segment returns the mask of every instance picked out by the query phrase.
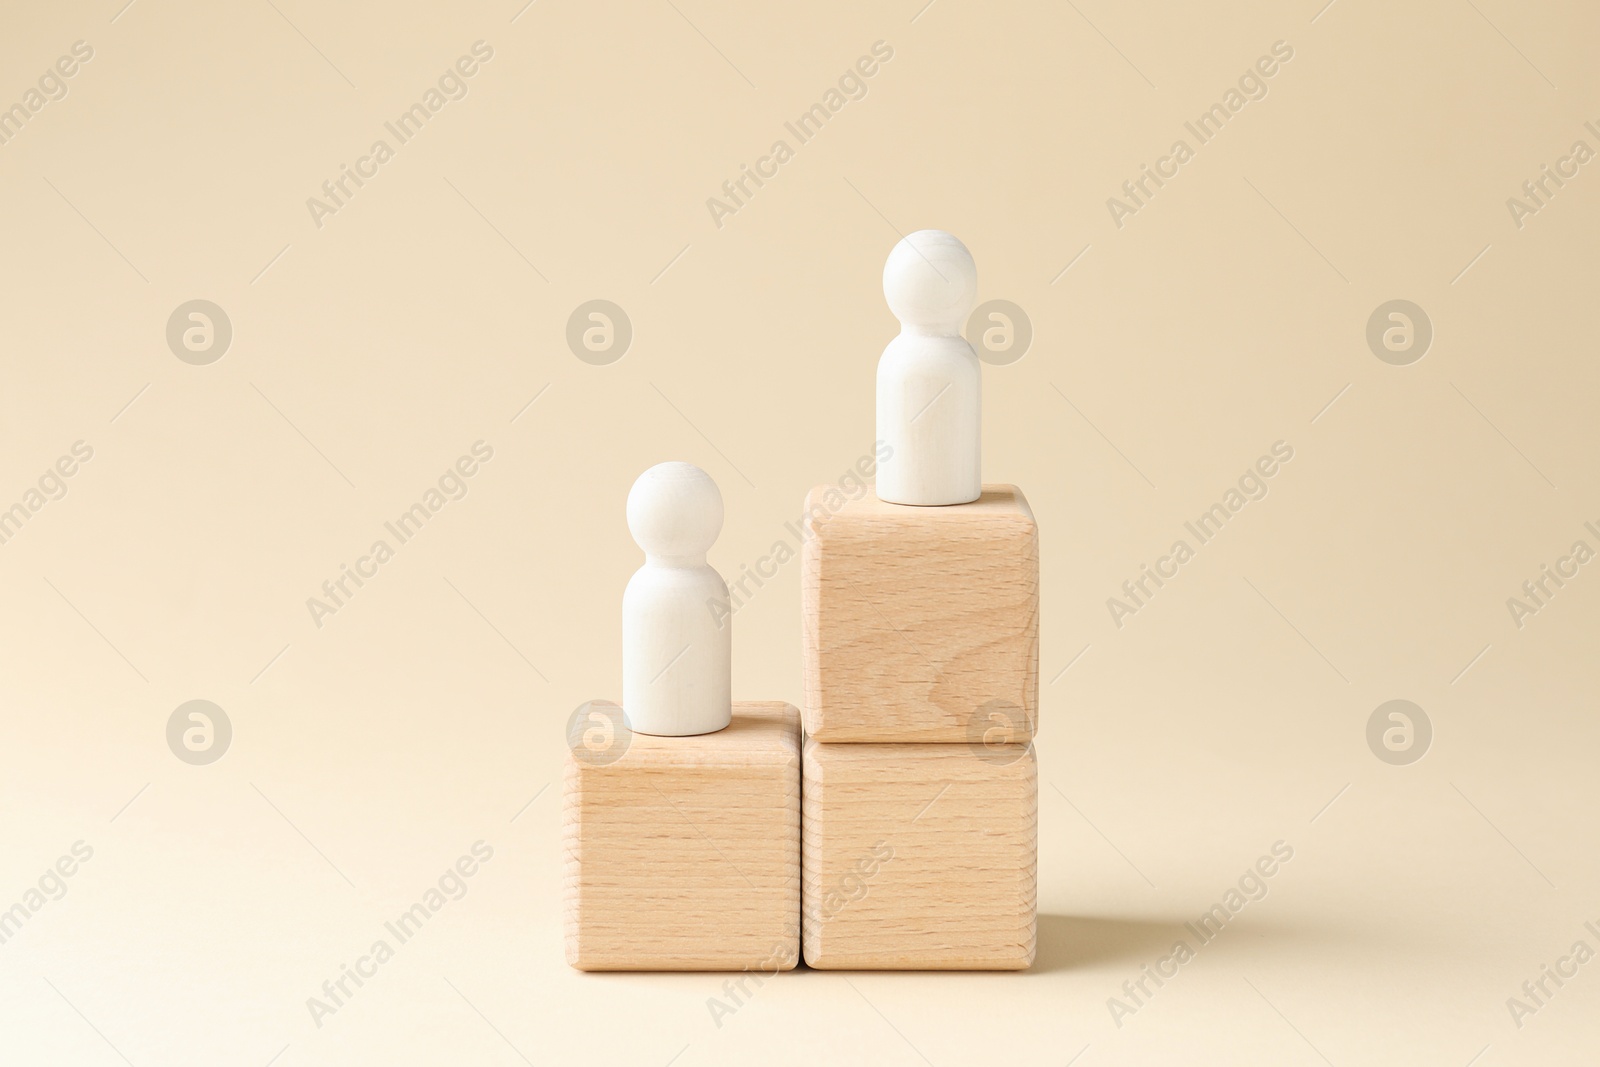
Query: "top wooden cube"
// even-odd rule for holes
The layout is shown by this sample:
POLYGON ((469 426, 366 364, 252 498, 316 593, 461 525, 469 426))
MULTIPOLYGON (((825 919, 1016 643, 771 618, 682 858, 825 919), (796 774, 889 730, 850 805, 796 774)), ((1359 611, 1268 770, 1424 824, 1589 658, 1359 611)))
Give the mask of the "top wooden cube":
POLYGON ((962 742, 986 746, 1030 741, 1035 731, 1038 695, 1038 543, 1036 523, 1022 492, 1012 485, 986 485, 977 502, 937 508, 883 503, 871 491, 852 501, 833 485, 814 488, 805 501, 811 536, 804 542, 802 572, 805 729, 818 742, 962 742))

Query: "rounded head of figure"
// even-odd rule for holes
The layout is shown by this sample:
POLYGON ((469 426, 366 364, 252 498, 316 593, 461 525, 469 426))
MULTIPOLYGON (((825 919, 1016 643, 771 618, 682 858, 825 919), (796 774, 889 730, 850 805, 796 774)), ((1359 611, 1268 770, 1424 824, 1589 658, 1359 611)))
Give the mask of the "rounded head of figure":
POLYGON ((684 560, 702 561, 720 533, 724 519, 723 501, 715 483, 705 471, 687 462, 671 461, 652 466, 636 480, 627 498, 626 515, 632 537, 649 558, 667 561, 684 560))
POLYGON ((975 304, 977 291, 976 268, 970 253, 956 237, 943 231, 929 229, 910 234, 895 245, 887 259, 883 276, 884 293, 889 307, 904 328, 919 332, 952 335, 959 334, 975 304))

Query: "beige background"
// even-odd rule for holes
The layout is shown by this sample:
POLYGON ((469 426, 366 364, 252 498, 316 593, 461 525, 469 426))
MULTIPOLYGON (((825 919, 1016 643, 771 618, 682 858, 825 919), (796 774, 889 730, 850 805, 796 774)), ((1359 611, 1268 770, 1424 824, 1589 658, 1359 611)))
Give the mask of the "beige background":
MULTIPOLYGON (((1572 1064, 1594 1062, 1600 963, 1590 963, 1519 1029, 1505 1001, 1600 922, 1594 656, 1600 575, 1591 564, 1519 630, 1505 602, 1600 520, 1594 429, 1598 164, 1590 163, 1519 230, 1505 203, 1600 120, 1591 5, 1480 0, 1119 5, 825 4, 762 12, 692 0, 601 7, 551 1, 428 5, 113 1, 8 7, 0 40, 0 105, 15 102, 80 39, 95 55, 0 152, 5 382, 0 392, 0 506, 10 506, 80 439, 95 455, 0 551, 0 681, 5 729, 0 796, 0 908, 12 906, 79 839, 95 854, 0 952, 0 1060, 18 1064, 974 1063, 1572 1064), (1043 533, 1040 958, 1021 976, 786 974, 715 1026, 720 975, 583 976, 561 963, 557 834, 562 724, 581 700, 619 695, 619 593, 639 558, 622 521, 625 491, 643 467, 669 457, 700 463, 721 483, 729 519, 711 560, 729 574, 767 551, 812 485, 837 478, 872 444, 873 365, 893 331, 878 276, 896 234, 931 225, 958 233, 979 262, 981 295, 1024 307, 1036 336, 1020 362, 986 368, 985 476, 1025 487, 1043 533), (1105 601, 1279 439, 1296 450, 1271 487, 1119 630, 1105 601), (1296 850, 1259 900, 1119 1028, 1108 1001, 1279 839, 1296 850), (468 889, 318 1029, 305 1003, 480 838, 495 850, 468 889), (1119 230, 1105 203, 1280 39, 1295 51, 1267 88, 1119 230), (313 625, 306 602, 480 438, 494 459, 335 616, 313 625), (895 57, 720 230, 704 204, 881 39, 895 57), (480 39, 494 58, 339 211, 316 227, 305 204, 480 39), (635 337, 619 363, 591 367, 565 347, 568 314, 593 297, 623 306, 635 337), (1420 763, 1390 767, 1366 747, 1368 715, 1395 697, 1425 708, 1436 735, 1420 763), (1436 337, 1419 363, 1380 363, 1363 339, 1369 314, 1396 297, 1425 308, 1436 337), (226 709, 235 737, 217 764, 180 763, 163 734, 175 706, 202 697, 226 709), (199 297, 225 308, 235 336, 217 363, 181 363, 163 336, 174 308, 199 297)), ((736 697, 798 700, 798 564, 789 564, 736 618, 736 697)))

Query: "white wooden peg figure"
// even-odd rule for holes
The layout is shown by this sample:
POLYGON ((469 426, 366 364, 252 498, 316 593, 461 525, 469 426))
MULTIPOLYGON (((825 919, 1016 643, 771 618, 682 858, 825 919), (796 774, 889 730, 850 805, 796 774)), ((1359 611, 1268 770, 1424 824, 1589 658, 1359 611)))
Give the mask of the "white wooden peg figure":
POLYGON ((966 247, 950 233, 932 229, 915 232, 896 244, 886 262, 882 282, 887 303, 901 324, 901 332, 888 345, 878 363, 876 391, 877 439, 888 446, 889 458, 878 464, 876 496, 887 502, 911 505, 954 505, 976 501, 981 493, 981 382, 979 358, 960 332, 976 301, 976 267, 966 247))
POLYGON ((726 728, 731 720, 731 617, 710 610, 708 603, 728 603, 728 588, 705 556, 721 532, 724 516, 723 502, 716 484, 704 470, 686 462, 665 462, 644 471, 629 492, 626 511, 629 530, 646 557, 645 564, 631 577, 623 596, 623 715, 628 728, 638 733, 675 736, 706 734, 726 728))

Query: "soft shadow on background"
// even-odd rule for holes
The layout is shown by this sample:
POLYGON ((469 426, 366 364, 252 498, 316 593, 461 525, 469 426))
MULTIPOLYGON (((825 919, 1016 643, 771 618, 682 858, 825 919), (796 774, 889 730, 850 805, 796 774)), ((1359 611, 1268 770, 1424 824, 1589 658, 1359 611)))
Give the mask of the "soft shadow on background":
POLYGON ((1048 973, 1114 962, 1147 963, 1166 953, 1174 941, 1186 935, 1181 921, 1080 917, 1040 913, 1038 917, 1037 951, 1034 964, 1028 973, 1048 973))

